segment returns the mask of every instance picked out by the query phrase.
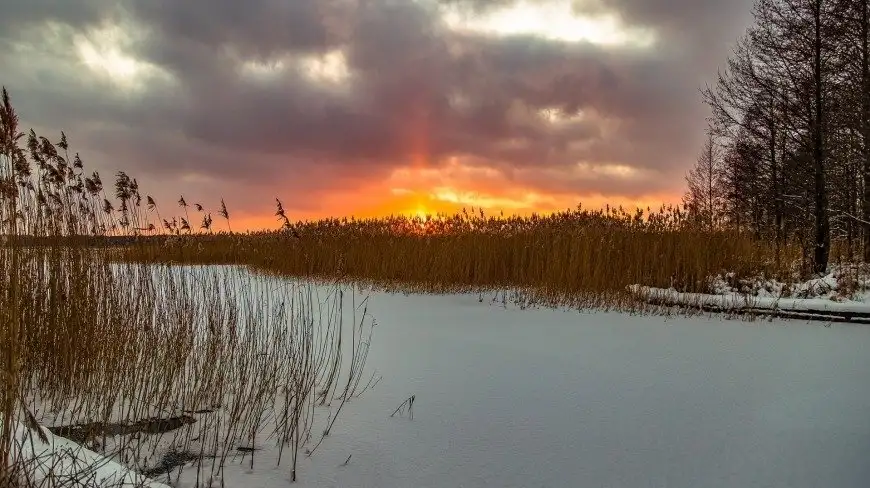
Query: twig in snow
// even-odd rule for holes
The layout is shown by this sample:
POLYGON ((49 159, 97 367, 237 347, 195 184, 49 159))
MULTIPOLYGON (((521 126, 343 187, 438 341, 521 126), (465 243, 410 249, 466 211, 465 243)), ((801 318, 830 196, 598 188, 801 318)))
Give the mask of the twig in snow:
POLYGON ((415 395, 413 395, 402 403, 390 416, 391 417, 395 416, 398 412, 401 416, 406 406, 409 413, 410 420, 413 420, 413 406, 415 399, 415 395))

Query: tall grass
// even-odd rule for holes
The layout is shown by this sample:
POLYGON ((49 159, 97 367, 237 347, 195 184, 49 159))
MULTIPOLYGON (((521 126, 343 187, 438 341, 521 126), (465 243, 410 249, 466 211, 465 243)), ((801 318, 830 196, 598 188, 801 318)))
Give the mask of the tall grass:
MULTIPOLYGON (((97 172, 87 176, 80 156, 71 156, 65 134, 55 143, 34 133, 23 134, 7 93, 3 90, 0 124, 0 265, 5 271, 0 277, 0 402, 0 486, 82 486, 95 481, 97 466, 70 468, 70 458, 39 448, 44 426, 129 467, 132 471, 165 476, 178 460, 196 463, 196 486, 206 486, 221 477, 227 458, 241 447, 273 442, 290 450, 284 461, 295 480, 297 455, 304 445, 314 443, 315 404, 336 400, 343 404, 366 388, 361 383, 371 328, 370 317, 359 309, 347 320, 347 301, 340 289, 315 289, 309 285, 268 277, 255 277, 242 268, 208 268, 109 261, 105 249, 88 245, 111 236, 148 234, 156 230, 149 214, 154 199, 140 197, 137 180, 118 172, 113 195, 108 195, 97 172)), ((210 232, 211 216, 205 216, 203 229, 210 232)), ((230 218, 223 205, 219 215, 230 218)))
POLYGON ((616 306, 630 300, 625 287, 638 283, 704 292, 709 277, 727 271, 743 277, 758 274, 786 277, 801 271, 799 246, 774 247, 771 243, 732 231, 707 232, 699 229, 676 207, 630 212, 619 208, 596 211, 572 210, 546 216, 518 217, 488 217, 482 212, 466 212, 457 215, 422 218, 395 217, 363 220, 334 219, 283 225, 285 230, 237 235, 186 236, 154 240, 149 244, 123 250, 120 259, 132 262, 163 262, 211 264, 244 264, 266 274, 372 283, 384 287, 408 291, 437 292, 520 289, 545 302, 591 306, 616 306))

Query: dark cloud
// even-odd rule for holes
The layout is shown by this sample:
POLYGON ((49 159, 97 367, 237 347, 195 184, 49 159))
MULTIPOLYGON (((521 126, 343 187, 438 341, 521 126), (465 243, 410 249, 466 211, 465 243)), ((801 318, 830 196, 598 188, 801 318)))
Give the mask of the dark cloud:
POLYGON ((355 2, 347 0, 248 0, 241 2, 234 0, 199 0, 180 2, 173 0, 132 0, 131 10, 138 19, 155 30, 166 41, 205 45, 217 49, 230 47, 246 57, 266 58, 291 51, 316 51, 346 40, 351 11, 355 2))
POLYGON ((117 3, 110 0, 1 0, 0 4, 0 29, 5 32, 1 35, 7 35, 15 30, 32 28, 34 23, 41 24, 47 21, 55 21, 78 27, 90 24, 98 21, 111 12, 117 7, 117 3))
POLYGON ((383 179, 395 168, 420 160, 435 166, 456 155, 508 174, 518 169, 540 191, 635 195, 676 190, 703 136, 704 112, 696 89, 713 75, 748 20, 751 0, 577 0, 576 11, 616 13, 626 25, 652 29, 659 42, 652 48, 612 47, 519 35, 506 37, 452 30, 439 15, 445 5, 477 15, 516 3, 511 0, 396 1, 392 0, 98 0, 30 1, 0 0, 0 62, 6 68, 1 82, 10 87, 26 123, 55 130, 65 129, 101 166, 125 169, 161 183, 162 190, 178 192, 172 181, 199 181, 208 190, 221 191, 228 182, 257 190, 281 188, 315 198, 319 191, 351 188, 355 179, 383 179), (76 56, 77 36, 95 36, 92 29, 115 23, 127 37, 122 48, 147 65, 146 76, 135 89, 121 89, 88 70, 76 56), (341 84, 311 75, 302 61, 330 53, 344 61, 347 77, 341 84), (616 164, 638 168, 641 177, 632 179, 601 173, 590 179, 571 176, 577 163, 616 164), (274 73, 257 76, 244 72, 246 61, 281 67, 274 73), (546 121, 540 111, 583 116, 556 124, 546 121), (53 35, 33 34, 47 28, 53 35))
POLYGON ((748 22, 751 17, 751 0, 720 1, 716 0, 572 0, 576 12, 599 13, 617 13, 627 24, 665 28, 661 32, 666 35, 706 32, 707 36, 695 36, 696 40, 700 41, 717 31, 739 31, 745 24, 734 24, 748 22), (719 26, 712 32, 708 29, 719 26))

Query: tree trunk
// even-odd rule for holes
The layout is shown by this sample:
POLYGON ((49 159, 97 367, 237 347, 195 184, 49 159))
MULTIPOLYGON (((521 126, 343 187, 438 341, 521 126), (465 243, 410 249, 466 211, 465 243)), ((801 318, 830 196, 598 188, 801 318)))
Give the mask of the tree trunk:
MULTIPOLYGON (((769 155, 771 163, 771 175, 773 187, 775 238, 778 250, 782 240, 782 222, 783 218, 782 205, 782 197, 780 189, 779 172, 777 161, 777 148, 776 144, 777 132, 776 127, 772 119, 768 124, 769 138, 769 155)), ((773 104, 771 104, 771 110, 773 110, 773 104)))
POLYGON ((862 215, 865 222, 863 229, 863 257, 865 262, 870 262, 870 33, 868 29, 870 21, 870 0, 861 0, 861 15, 860 38, 861 58, 861 84, 862 88, 861 99, 861 145, 863 190, 862 207, 862 215))
POLYGON ((822 54, 821 9, 822 0, 816 0, 814 4, 814 46, 813 59, 814 103, 812 121, 812 149, 814 180, 814 238, 813 269, 814 273, 824 273, 827 268, 830 250, 830 225, 828 213, 828 202, 825 179, 825 170, 824 125, 822 54))
POLYGON ((708 228, 709 232, 713 232, 714 228, 714 175, 715 167, 714 160, 713 141, 712 136, 708 136, 707 159, 707 196, 708 228))

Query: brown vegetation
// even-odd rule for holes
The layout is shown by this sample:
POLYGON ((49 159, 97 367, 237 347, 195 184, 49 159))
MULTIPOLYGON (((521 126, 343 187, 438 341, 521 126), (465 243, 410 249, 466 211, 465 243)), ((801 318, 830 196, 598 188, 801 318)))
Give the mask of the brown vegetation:
POLYGON ((396 217, 362 220, 334 219, 285 225, 282 231, 230 235, 222 234, 154 239, 150 244, 126 248, 115 256, 130 262, 218 264, 243 264, 267 274, 365 283, 400 291, 443 292, 519 289, 531 293, 541 302, 597 306, 618 304, 628 299, 625 286, 637 283, 705 292, 707 277, 727 271, 746 277, 760 273, 785 278, 800 271, 800 252, 796 246, 778 249, 771 244, 737 232, 704 230, 677 208, 663 208, 653 212, 612 209, 600 211, 573 210, 547 216, 517 217, 488 217, 482 212, 466 212, 457 216, 421 218, 396 217))
MULTIPOLYGON (((59 470, 58 458, 47 453, 27 455, 45 434, 40 424, 90 426, 80 440, 88 447, 139 472, 153 472, 159 447, 167 443, 178 452, 195 453, 197 484, 207 485, 222 472, 225 458, 239 446, 261 444, 268 438, 287 448, 293 480, 299 451, 311 440, 316 404, 348 400, 366 389, 361 383, 371 324, 366 317, 349 322, 335 310, 345 305, 340 289, 320 297, 311 286, 254 276, 239 268, 203 269, 135 263, 111 263, 94 244, 135 246, 142 235, 156 232, 148 212, 157 208, 150 196, 142 200, 136 180, 119 172, 113 196, 106 195, 98 173, 87 176, 81 158, 69 155, 65 134, 57 144, 33 133, 23 134, 5 89, 0 106, 0 239, 0 389, 0 486, 81 486, 97 466, 82 466, 80 471, 59 470), (342 336, 353 335, 355 348, 342 347, 342 336), (185 422, 170 430, 160 423, 182 418, 185 422)), ((211 217, 205 213, 203 231, 211 231, 211 217)), ((228 220, 229 214, 223 205, 219 214, 228 220)))

